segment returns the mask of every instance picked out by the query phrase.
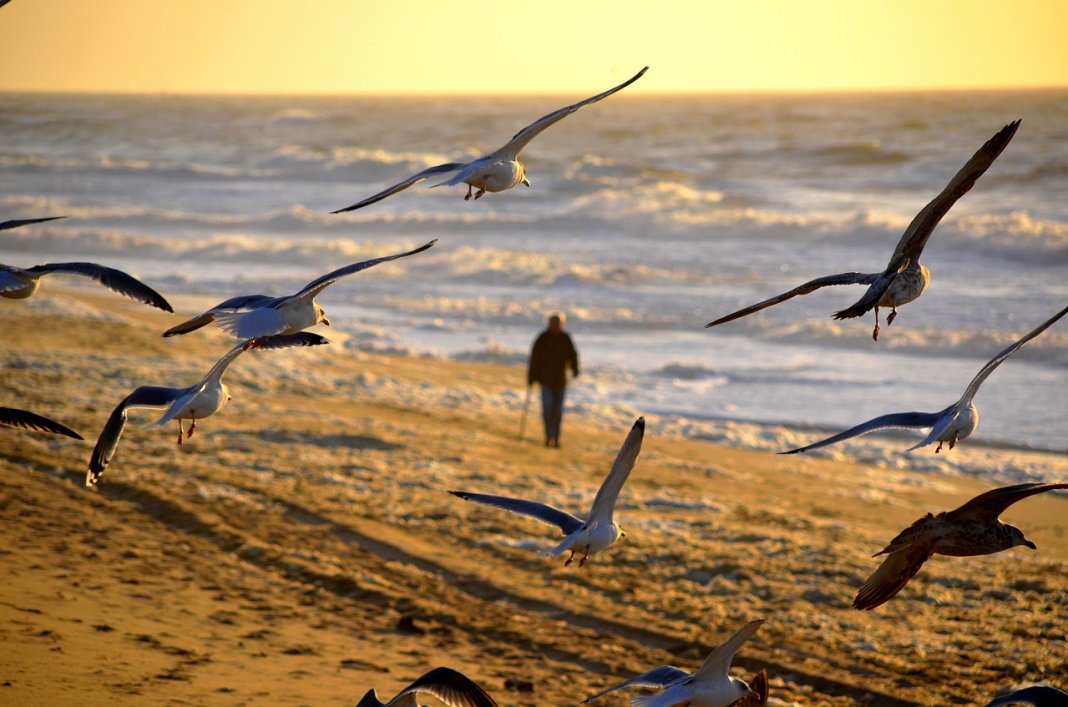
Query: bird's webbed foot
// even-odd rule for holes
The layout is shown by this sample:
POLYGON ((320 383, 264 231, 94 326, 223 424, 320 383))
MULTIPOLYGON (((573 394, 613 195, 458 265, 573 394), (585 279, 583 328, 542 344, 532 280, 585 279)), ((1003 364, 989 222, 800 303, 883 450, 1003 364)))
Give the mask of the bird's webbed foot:
POLYGON ((191 424, 187 431, 186 438, 191 439, 196 429, 196 420, 193 416, 191 424))
POLYGON ((179 429, 179 434, 177 438, 177 444, 182 446, 185 436, 185 430, 184 432, 182 421, 178 419, 179 429))
POLYGON ((893 307, 891 312, 888 316, 886 322, 888 326, 893 322, 897 315, 896 307, 897 306, 893 307))
POLYGON ((573 563, 574 557, 574 550, 572 550, 569 557, 564 563, 565 568, 566 567, 573 563))
POLYGON ((583 557, 579 560, 579 567, 583 567, 588 559, 589 550, 589 546, 586 546, 585 548, 583 557))
POLYGON ((475 193, 474 198, 476 200, 477 200, 483 196, 486 192, 485 188, 480 188, 478 192, 475 193))
POLYGON ((950 450, 954 449, 956 444, 958 440, 956 436, 949 441, 949 448, 950 450))
POLYGON ((876 319, 875 324, 872 335, 874 341, 878 341, 878 337, 880 332, 879 315, 879 308, 876 306, 874 310, 876 319))
POLYGON ((935 451, 936 454, 941 452, 943 446, 943 442, 939 441, 935 451))
POLYGON ((464 198, 465 201, 471 200, 472 196, 472 185, 468 184, 468 191, 464 198))

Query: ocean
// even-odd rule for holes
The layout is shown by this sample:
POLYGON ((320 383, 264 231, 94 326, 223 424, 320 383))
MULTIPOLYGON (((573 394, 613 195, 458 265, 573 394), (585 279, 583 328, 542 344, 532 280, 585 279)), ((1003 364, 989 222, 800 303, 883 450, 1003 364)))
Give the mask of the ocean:
MULTIPOLYGON (((549 311, 565 311, 585 369, 571 393, 577 406, 618 406, 671 419, 680 430, 721 422, 792 428, 801 442, 887 412, 941 409, 956 400, 985 361, 1068 302, 1068 91, 613 97, 551 126, 522 155, 533 185, 465 203, 461 187, 429 189, 426 182, 354 214, 330 214, 426 166, 490 152, 526 124, 571 99, 558 97, 229 97, 0 94, 0 219, 68 214, 69 219, 0 234, 0 262, 15 265, 85 259, 126 269, 165 294, 202 294, 218 300, 240 293, 286 294, 333 267, 440 239, 433 250, 338 282, 318 298, 335 326, 355 349, 521 362, 549 311), (835 322, 829 315, 857 300, 863 288, 829 288, 708 331, 704 323, 823 274, 883 270, 905 226, 986 139, 1016 117, 1024 120, 1012 144, 937 228, 921 259, 932 271, 931 287, 872 342, 872 318, 835 322)), ((1044 450, 1068 451, 1068 321, 1061 321, 995 372, 975 399, 983 417, 973 441, 1044 450)))

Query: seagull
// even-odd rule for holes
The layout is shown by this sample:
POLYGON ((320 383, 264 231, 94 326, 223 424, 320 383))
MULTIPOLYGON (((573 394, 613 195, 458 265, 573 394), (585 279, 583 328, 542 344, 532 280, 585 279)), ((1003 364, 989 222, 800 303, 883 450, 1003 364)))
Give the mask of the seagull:
POLYGON ((438 240, 434 239, 426 244, 410 251, 351 264, 333 271, 310 282, 294 295, 275 297, 264 295, 245 295, 228 299, 194 318, 168 329, 162 336, 167 337, 189 333, 215 321, 224 331, 242 340, 252 339, 281 334, 292 334, 313 326, 321 322, 329 326, 330 322, 325 315, 325 311, 315 301, 315 297, 324 289, 342 277, 354 274, 379 264, 420 253, 432 247, 438 240))
POLYGON ((760 619, 750 622, 741 628, 709 654, 700 668, 692 674, 670 665, 660 666, 592 696, 582 703, 589 703, 606 694, 629 687, 654 687, 664 690, 658 694, 635 696, 631 701, 632 707, 673 707, 681 705, 692 707, 726 707, 744 699, 761 699, 759 695, 742 680, 730 677, 729 670, 732 660, 743 644, 750 639, 766 620, 760 619))
POLYGON ((438 667, 428 672, 410 684, 388 702, 384 703, 379 700, 374 689, 368 691, 356 707, 420 707, 417 700, 419 694, 431 695, 450 707, 497 707, 497 703, 478 685, 461 673, 446 667, 438 667))
POLYGON ((880 429, 895 428, 932 428, 923 440, 906 450, 911 451, 938 442, 935 452, 939 453, 945 443, 952 450, 958 442, 968 437, 978 426, 979 412, 972 401, 982 384, 997 367, 1027 343, 1039 335, 1068 312, 1067 306, 1045 322, 1001 352, 984 365, 970 383, 960 399, 941 411, 931 413, 919 412, 907 412, 882 415, 818 442, 799 448, 786 451, 779 454, 793 454, 813 450, 880 429))
POLYGON ((78 440, 84 439, 81 435, 69 428, 57 422, 28 411, 12 408, 0 407, 0 425, 10 427, 57 434, 66 436, 78 440))
POLYGON ((11 220, 0 222, 0 230, 8 230, 32 224, 39 223, 66 218, 65 216, 60 216, 56 217, 49 217, 11 220))
POLYGON ((173 312, 171 305, 157 292, 138 280, 121 271, 91 263, 73 262, 40 265, 25 269, 0 264, 0 297, 12 299, 27 299, 39 290, 41 276, 54 273, 79 275, 93 279, 113 291, 167 312, 173 312))
POLYGON ((231 398, 228 387, 221 381, 225 372, 241 353, 252 348, 273 349, 328 344, 329 340, 317 334, 302 332, 293 335, 268 337, 259 342, 247 341, 234 347, 216 363, 200 382, 185 388, 173 388, 153 386, 139 386, 117 405, 101 432, 90 459, 85 485, 90 488, 97 483, 114 455, 126 423, 128 410, 135 408, 166 408, 164 414, 155 422, 148 425, 146 429, 158 428, 175 419, 179 425, 178 445, 187 437, 192 437, 196 429, 197 420, 209 417, 223 408, 231 398), (192 420, 188 432, 183 428, 183 420, 192 420))
POLYGON ((366 199, 332 213, 336 214, 352 211, 380 201, 430 177, 455 172, 455 176, 434 186, 453 186, 463 183, 469 185, 465 200, 479 199, 487 192, 501 192, 522 184, 529 187, 525 166, 519 160, 519 154, 529 142, 547 128, 584 107, 602 100, 632 84, 644 75, 649 67, 645 67, 630 79, 604 92, 552 112, 540 118, 520 131, 506 144, 494 152, 467 163, 447 163, 428 168, 366 199), (472 195, 472 189, 479 190, 472 195))
POLYGON ((916 574, 925 561, 935 554, 963 557, 992 554, 1018 546, 1024 546, 1036 551, 1036 545, 1025 537, 1022 530, 999 520, 998 516, 1010 506, 1027 497, 1057 489, 1068 489, 1068 482, 1047 483, 1030 482, 994 489, 979 495, 955 510, 934 515, 928 513, 899 534, 890 544, 874 556, 889 555, 861 588, 853 603, 853 607, 860 610, 874 609, 894 597, 916 574))
POLYGON ((930 283, 930 271, 918 261, 922 251, 935 228, 943 217, 957 201, 968 192, 1002 152, 1011 140, 1020 124, 1020 119, 1008 124, 982 146, 953 178, 944 190, 915 217, 899 241, 885 270, 880 273, 864 273, 852 272, 820 277, 805 283, 787 292, 737 311, 709 323, 706 328, 735 320, 800 295, 806 295, 826 286, 861 284, 869 286, 866 292, 855 304, 834 314, 835 319, 840 320, 862 316, 874 308, 876 320, 872 339, 879 340, 879 307, 889 307, 891 311, 887 318, 887 325, 891 324, 896 316, 898 307, 918 299, 930 283))
POLYGON ((578 563, 580 567, 584 565, 589 556, 609 547, 625 534, 613 518, 614 508, 620 491, 631 471, 640 452, 646 421, 641 417, 636 421, 624 442, 608 474, 597 493, 586 521, 571 514, 542 503, 512 498, 459 491, 449 491, 454 495, 465 500, 497 507, 511 512, 529 516, 547 523, 558 526, 566 537, 559 545, 541 554, 556 556, 570 550, 570 555, 563 565, 571 565, 576 552, 583 551, 583 556, 578 563))
POLYGON ((1000 696, 986 705, 986 707, 1000 707, 1010 705, 1028 705, 1032 707, 1068 707, 1068 693, 1051 686, 1041 685, 1035 685, 1010 692, 1000 696))

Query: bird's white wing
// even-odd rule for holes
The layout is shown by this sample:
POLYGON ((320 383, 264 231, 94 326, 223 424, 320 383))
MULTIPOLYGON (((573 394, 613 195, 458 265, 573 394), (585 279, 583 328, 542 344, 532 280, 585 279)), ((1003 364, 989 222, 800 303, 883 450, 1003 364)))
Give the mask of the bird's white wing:
POLYGON ((449 491, 454 495, 465 500, 496 507, 510 512, 528 516, 559 527, 565 536, 584 526, 584 521, 566 512, 545 504, 520 499, 459 491, 449 491))
POLYGON ((276 335, 285 330, 285 319, 279 310, 272 306, 264 306, 249 310, 221 312, 215 314, 215 321, 223 331, 239 339, 245 340, 276 335))
POLYGON ((168 406, 175 400, 188 392, 189 388, 172 388, 145 386, 136 389, 132 392, 116 406, 100 434, 91 456, 85 486, 92 486, 96 484, 115 452, 127 420, 127 411, 131 408, 156 408, 168 406))
POLYGON ((1039 335, 1061 318, 1068 312, 1068 307, 1065 307, 993 358, 982 368, 969 384, 960 402, 965 403, 971 401, 986 378, 1002 363, 1030 341, 1039 335))
POLYGON ((74 274, 90 278, 118 293, 167 312, 173 313, 173 308, 160 294, 137 279, 121 271, 92 263, 74 262, 70 263, 57 263, 41 265, 26 269, 27 274, 40 275, 53 273, 74 274))
POLYGON ((0 293, 10 291, 23 289, 29 284, 25 278, 18 276, 19 270, 8 266, 0 266, 0 293))
POLYGON ((623 689, 633 687, 642 687, 665 688, 690 677, 690 673, 670 665, 663 665, 653 669, 600 692, 584 700, 583 704, 590 703, 607 694, 623 689))
POLYGON ((374 195, 349 206, 338 210, 331 213, 336 214, 352 211, 370 205, 406 189, 415 184, 432 176, 460 170, 467 166, 467 163, 447 163, 426 169, 374 195))
POLYGON ((497 707, 497 703, 488 695, 484 689, 461 673, 446 667, 439 667, 423 675, 402 691, 388 704, 393 705, 407 696, 414 696, 420 694, 429 694, 451 707, 497 707))
POLYGON ((646 73, 649 68, 645 66, 642 70, 626 81, 604 92, 559 109, 540 118, 521 130, 505 145, 487 157, 492 161, 499 159, 515 159, 528 143, 545 129, 567 116, 590 104, 595 103, 625 88, 639 79, 646 73))
POLYGON ((613 463, 612 468, 600 487, 591 507, 589 518, 590 522, 603 523, 611 523, 616 502, 621 489, 634 466, 641 449, 645 427, 645 420, 642 416, 634 423, 613 463))
POLYGON ((766 619, 758 619, 748 623, 739 629, 729 638, 712 651, 694 675, 694 681, 706 681, 726 679, 732 660, 743 644, 747 642, 764 623, 766 619))
POLYGON ((931 427, 936 424, 946 412, 948 409, 936 413, 908 412, 888 414, 877 417, 820 441, 803 447, 781 452, 779 454, 793 454, 805 452, 827 446, 844 440, 863 435, 876 430, 894 428, 922 428, 931 427))
POLYGON ((308 283, 295 295, 290 299, 314 297, 326 287, 343 277, 357 273, 382 263, 391 261, 417 254, 430 248, 438 241, 435 239, 413 250, 372 259, 347 265, 324 275, 308 283))
POLYGON ((0 407, 0 426, 5 426, 29 430, 63 435, 79 440, 84 439, 77 432, 57 422, 28 411, 12 408, 0 407))

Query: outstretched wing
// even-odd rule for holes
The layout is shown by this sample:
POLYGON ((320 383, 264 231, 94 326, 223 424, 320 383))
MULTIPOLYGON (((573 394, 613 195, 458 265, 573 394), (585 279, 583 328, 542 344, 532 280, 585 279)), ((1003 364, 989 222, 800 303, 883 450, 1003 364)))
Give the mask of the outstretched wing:
POLYGON ((187 392, 188 388, 173 388, 145 386, 136 389, 120 402, 112 413, 100 434, 90 458, 86 482, 86 486, 91 487, 97 483, 114 454, 127 420, 127 412, 128 408, 145 407, 154 408, 165 407, 187 392))
POLYGON ((872 419, 825 439, 803 447, 782 452, 778 454, 794 454, 808 451, 830 445, 848 439, 866 434, 875 430, 893 428, 921 428, 930 427, 937 423, 944 411, 935 413, 909 412, 887 414, 872 419))
POLYGON ((547 128, 567 116, 586 106, 597 102, 619 91, 633 83, 643 76, 649 68, 645 66, 642 70, 626 81, 604 92, 552 112, 538 119, 518 132, 509 142, 489 156, 489 160, 502 159, 515 159, 526 145, 535 137, 547 128))
POLYGON ((214 321, 217 315, 221 313, 231 313, 239 311, 272 306, 278 298, 262 295, 243 295, 231 298, 217 305, 195 317, 172 327, 163 333, 162 337, 169 337, 189 333, 209 324, 214 321))
POLYGON ((769 693, 768 675, 766 669, 761 669, 749 682, 749 687, 752 693, 738 701, 733 703, 732 707, 762 707, 768 703, 769 693))
POLYGON ((748 623, 739 629, 729 638, 712 651, 694 675, 695 681, 725 679, 728 675, 731 662, 738 651, 755 633, 764 624, 766 619, 758 619, 748 623))
POLYGON ((640 417, 634 424, 631 429, 614 461, 611 469, 598 491, 593 502, 589 516, 590 521, 602 523, 611 523, 615 505, 621 489, 634 466, 641 449, 645 427, 644 417, 640 417))
POLYGON ((393 705, 406 695, 428 694, 440 700, 450 707, 498 707, 496 702, 477 684, 458 671, 444 667, 438 667, 423 675, 398 694, 389 704, 393 705))
POLYGON ((11 220, 0 222, 0 230, 8 230, 32 224, 39 223, 66 218, 64 215, 59 217, 50 217, 26 219, 15 220, 11 220))
POLYGON ((309 296, 314 297, 323 289, 342 277, 354 274, 379 264, 420 253, 432 247, 438 241, 435 239, 413 250, 392 255, 351 264, 338 269, 320 277, 304 286, 292 299, 309 296))
POLYGON ((140 281, 121 271, 92 263, 74 262, 64 263, 45 264, 26 269, 27 274, 40 275, 54 273, 75 274, 90 278, 118 293, 167 312, 173 312, 171 305, 157 292, 140 281))
POLYGON ((370 205, 406 189, 415 184, 426 179, 431 176, 442 174, 459 170, 465 167, 467 163, 446 163, 426 169, 370 197, 344 208, 335 211, 330 213, 337 214, 352 211, 370 205))
POLYGON ((851 272, 817 278, 801 285, 787 292, 742 309, 706 324, 706 328, 714 326, 740 318, 800 295, 806 295, 826 286, 861 284, 871 284, 880 275, 876 273, 865 273, 851 272))
POLYGON ((642 687, 665 688, 679 681, 690 677, 690 673, 670 665, 664 665, 653 669, 600 692, 584 700, 583 704, 589 703, 607 694, 623 689, 633 687, 642 687))
POLYGON ((71 429, 57 422, 28 411, 4 407, 0 407, 0 425, 17 428, 63 435, 82 441, 83 437, 71 429))
POLYGON ((890 553, 880 566, 860 589, 853 603, 854 608, 860 610, 871 610, 886 602, 898 593, 916 574, 925 561, 931 556, 932 551, 928 545, 911 545, 903 549, 890 553))
POLYGON ((986 705, 986 707, 1001 707, 1011 705, 1028 705, 1032 707, 1068 707, 1068 693, 1048 685, 1035 685, 1008 693, 997 698, 986 705))
POLYGON ((1068 312, 1068 307, 1065 307, 1043 323, 1007 348, 989 361, 977 374, 969 384, 961 400, 962 402, 971 400, 987 377, 1002 363, 1030 341, 1039 335, 1061 318, 1068 312))
MULTIPOLYGON (((307 332, 298 332, 290 335, 273 335, 259 340, 251 339, 235 346, 216 362, 203 379, 199 387, 203 387, 209 380, 221 378, 229 366, 244 352, 248 350, 274 350, 288 348, 324 345, 331 343, 328 339, 318 334, 307 332)), ((160 425, 170 419, 160 420, 160 425)))
POLYGON ((1020 123, 1019 119, 1008 124, 982 146, 951 180, 941 193, 918 213, 900 239, 884 273, 854 305, 835 314, 836 320, 861 316, 876 306, 893 280, 894 275, 911 263, 917 262, 931 234, 940 221, 956 202, 970 190, 978 179, 993 163, 1012 139, 1020 123))
POLYGON ((503 509, 510 512, 528 516, 559 527, 564 535, 568 535, 584 525, 584 521, 566 512, 545 504, 520 499, 459 491, 450 491, 451 494, 466 500, 503 509))
POLYGON ((1025 498, 1057 489, 1068 489, 1068 482, 1029 482, 990 490, 970 500, 960 507, 951 512, 954 517, 966 516, 981 521, 989 521, 997 519, 1008 507, 1025 498))

